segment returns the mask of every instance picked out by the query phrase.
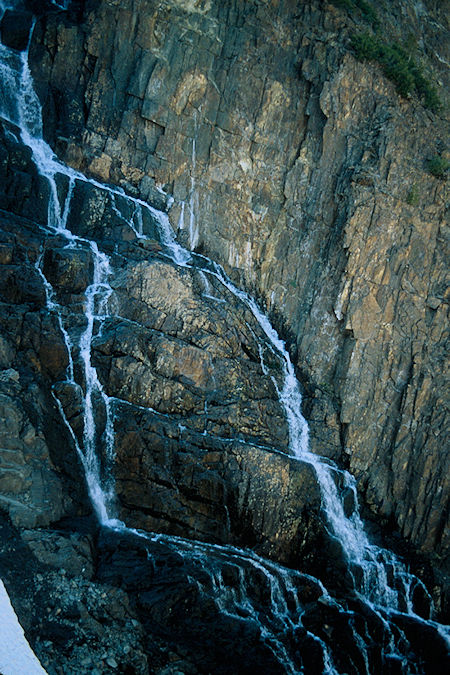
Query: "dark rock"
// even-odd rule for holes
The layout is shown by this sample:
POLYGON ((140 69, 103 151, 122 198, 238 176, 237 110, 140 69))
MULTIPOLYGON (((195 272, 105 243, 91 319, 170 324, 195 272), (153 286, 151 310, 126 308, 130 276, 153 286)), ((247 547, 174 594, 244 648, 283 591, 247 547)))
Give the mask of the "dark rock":
POLYGON ((0 264, 9 264, 12 262, 12 258, 13 246, 10 244, 1 244, 0 247, 0 264))
POLYGON ((43 632, 51 642, 64 651, 65 651, 70 649, 70 642, 72 642, 76 634, 74 628, 63 625, 59 622, 53 621, 44 621, 42 624, 42 628, 43 632))
POLYGON ((20 386, 11 387, 10 383, 0 382, 0 438, 2 442, 1 458, 2 472, 0 483, 0 508, 9 514, 14 524, 24 527, 44 526, 60 518, 64 511, 64 499, 61 480, 52 466, 48 447, 42 432, 33 425, 25 410, 23 402, 19 396, 20 386))
MULTIPOLYGON (((0 575, 6 586, 27 638, 49 675, 57 675, 61 669, 71 675, 92 670, 89 664, 101 664, 103 658, 114 658, 122 670, 137 675, 148 675, 149 671, 143 643, 143 630, 125 592, 76 575, 75 568, 70 574, 50 567, 34 555, 18 531, 0 514, 0 575)), ((83 539, 80 535, 68 529, 63 536, 62 530, 54 531, 44 530, 42 544, 63 544, 62 551, 71 541, 77 547, 83 539)), ((26 536, 39 548, 39 531, 28 531, 26 536)), ((73 561, 74 548, 69 556, 73 561)), ((157 649, 157 653, 164 651, 162 647, 157 649)), ((72 524, 81 524, 74 520, 72 524)))
MULTIPOLYGON (((356 598, 348 603, 340 604, 328 596, 309 578, 293 570, 286 570, 254 557, 250 553, 227 547, 210 547, 180 539, 175 542, 169 538, 103 531, 99 540, 99 576, 102 581, 123 587, 134 600, 141 620, 148 634, 167 640, 177 650, 194 660, 201 672, 249 672, 256 662, 261 672, 293 672, 318 673, 325 667, 326 659, 332 659, 335 669, 356 675, 368 668, 368 672, 403 672, 404 668, 413 668, 419 657, 423 673, 434 672, 433 648, 418 649, 413 633, 425 624, 416 618, 399 615, 395 620, 408 634, 409 643, 403 645, 395 658, 392 652, 392 634, 387 622, 374 610, 356 598), (299 595, 282 598, 283 589, 300 589, 299 595), (291 624, 280 618, 290 616, 291 624), (231 652, 224 662, 226 649, 231 652), (324 656, 324 644, 329 652, 324 656)), ((445 657, 438 649, 437 659, 445 657)), ((437 636, 435 645, 443 644, 437 636)))
POLYGON ((138 234, 143 234, 153 238, 157 237, 158 230, 154 216, 146 209, 141 210, 134 204, 121 195, 119 191, 111 193, 105 191, 88 182, 76 180, 72 198, 70 211, 68 215, 67 228, 77 235, 103 241, 110 239, 114 241, 133 241, 138 234))
POLYGON ((16 50, 21 51, 26 49, 30 38, 30 33, 33 16, 31 12, 7 9, 4 14, 0 23, 0 32, 1 40, 3 44, 16 50))
MULTIPOLYGON (((53 392, 61 403, 67 420, 73 425, 73 418, 82 416, 83 412, 83 392, 81 386, 70 382, 64 381, 62 382, 56 382, 53 387, 53 392)), ((82 420, 78 423, 82 425, 82 420)))
POLYGON ((57 11, 61 9, 61 7, 58 7, 58 0, 54 3, 53 0, 25 0, 25 4, 29 10, 38 15, 41 13, 53 12, 57 11))
POLYGON ((0 285, 0 293, 3 300, 15 304, 22 304, 29 301, 34 307, 44 307, 46 303, 45 289, 37 272, 32 269, 24 269, 18 265, 4 265, 0 285))
MULTIPOLYGON (((270 641, 262 638, 260 628, 252 617, 243 618, 233 613, 232 605, 229 612, 223 612, 213 593, 207 587, 209 573, 195 557, 175 555, 163 545, 143 541, 141 546, 152 555, 136 553, 141 545, 129 537, 123 538, 106 537, 101 542, 100 578, 111 579, 114 575, 117 583, 119 574, 122 585, 136 594, 136 601, 141 620, 149 631, 170 641, 178 649, 182 649, 190 655, 195 654, 199 670, 225 674, 229 671, 247 673, 254 672, 255 664, 262 673, 285 673, 285 665, 279 661, 270 645, 270 641), (140 571, 141 584, 136 584, 135 566, 136 558, 147 572, 140 571)), ((258 591, 260 599, 254 598, 254 602, 261 603, 261 596, 258 591)))
POLYGON ((28 545, 38 560, 45 565, 48 565, 57 569, 64 569, 68 574, 75 575, 80 575, 90 580, 93 575, 93 562, 92 558, 93 542, 89 537, 74 533, 69 536, 60 533, 28 530, 22 533, 22 538, 28 545))
POLYGON ((56 318, 50 317, 44 317, 42 321, 42 337, 39 348, 39 358, 44 371, 48 373, 51 379, 63 378, 69 363, 69 357, 67 347, 61 334, 60 328, 56 318))
MULTIPOLYGON (((444 297, 446 265, 439 224, 445 219, 444 185, 423 171, 423 162, 433 148, 444 147, 448 132, 444 115, 434 116, 432 125, 417 98, 402 99, 379 69, 356 60, 348 48, 350 34, 365 21, 359 11, 347 12, 324 2, 283 5, 275 22, 272 4, 193 3, 171 0, 166 11, 148 0, 139 6, 130 0, 122 3, 88 5, 80 26, 69 29, 54 17, 36 37, 31 52, 34 71, 61 98, 48 125, 48 133, 69 129, 61 151, 68 163, 153 198, 155 185, 169 186, 175 200, 169 215, 181 238, 224 264, 235 280, 253 290, 288 338, 307 386, 305 407, 311 420, 312 446, 318 453, 344 461, 360 481, 361 493, 376 516, 394 523, 402 535, 424 551, 446 557, 444 483, 449 470, 440 451, 444 405, 444 337, 447 321, 445 305, 434 300, 444 297), (411 185, 420 196, 417 206, 407 203, 411 185), (83 113, 73 125, 73 101, 83 113), (198 236, 188 231, 198 225, 198 236)), ((391 43, 405 41, 412 33, 426 48, 422 55, 438 78, 446 82, 442 8, 436 4, 425 9, 426 21, 413 10, 400 13, 389 5, 375 8, 391 43)), ((103 207, 91 196, 91 221, 103 207)))
POLYGON ((437 631, 427 624, 416 617, 400 614, 392 613, 390 617, 395 624, 403 631, 417 657, 422 660, 423 666, 423 671, 425 675, 443 675, 448 672, 450 665, 450 657, 447 640, 437 631))
POLYGON ((78 293, 83 293, 91 282, 93 270, 92 254, 89 250, 77 249, 55 249, 46 249, 44 258, 43 271, 50 283, 63 292, 78 293))
POLYGON ((17 127, 3 120, 0 123, 0 156, 4 157, 0 164, 0 208, 12 213, 26 218, 35 223, 47 226, 48 210, 49 188, 48 183, 43 177, 39 176, 31 156, 31 150, 19 142, 20 132, 17 127))
POLYGON ((347 488, 343 491, 342 498, 344 512, 347 518, 350 518, 357 508, 357 503, 356 496, 354 492, 351 488, 347 488))

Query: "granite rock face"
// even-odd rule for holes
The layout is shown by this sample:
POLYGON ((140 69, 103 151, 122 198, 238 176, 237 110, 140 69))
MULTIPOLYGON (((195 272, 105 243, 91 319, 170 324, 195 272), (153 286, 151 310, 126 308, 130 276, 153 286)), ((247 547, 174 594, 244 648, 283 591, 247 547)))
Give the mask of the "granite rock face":
MULTIPOLYGON (((296 621, 300 598, 313 622, 332 621, 341 637, 334 639, 334 650, 350 639, 347 609, 328 610, 323 585, 306 572, 318 574, 339 594, 354 593, 342 550, 325 528, 315 470, 287 454, 287 427, 276 390, 281 385, 282 365, 251 312, 214 277, 209 281, 201 269, 175 267, 156 240, 142 239, 120 217, 110 194, 82 181, 74 181, 72 200, 79 217, 85 204, 96 204, 73 228, 84 236, 98 237, 98 246, 110 254, 112 295, 110 315, 93 341, 92 360, 107 395, 111 396, 115 434, 114 480, 118 515, 130 526, 158 532, 145 538, 132 533, 100 532, 90 513, 78 448, 82 442, 85 382, 77 338, 86 328, 85 305, 95 269, 93 247, 82 237, 71 247, 64 235, 52 232, 45 226, 45 207, 32 218, 31 204, 38 204, 41 187, 28 152, 17 139, 17 128, 5 123, 1 130, 1 247, 2 353, 1 390, 0 571, 30 641, 49 674, 91 672, 175 673, 178 667, 193 673, 240 668, 250 673, 258 662, 262 672, 286 672, 285 662, 323 664, 323 654, 305 628, 292 633, 283 628, 287 615, 296 621), (233 666, 223 656, 233 647, 233 666), (278 642, 280 629, 289 652, 278 642), (278 566, 302 567, 302 573, 278 566), (73 368, 78 384, 67 373, 73 368), (251 547, 247 554, 236 546, 251 547)), ((105 427, 101 400, 96 401, 98 425, 105 427)), ((67 189, 67 182, 62 175, 56 180, 62 195, 67 189)), ((367 630, 378 632, 377 619, 371 617, 367 630)), ((151 235, 155 223, 142 224, 151 235)), ((365 657, 356 647, 357 661, 365 657)))
MULTIPOLYGON (((444 447, 445 388, 444 347, 448 323, 445 290, 445 182, 427 173, 426 160, 444 150, 446 120, 425 110, 418 101, 401 99, 376 65, 357 62, 348 46, 350 33, 368 29, 361 16, 322 2, 297 3, 146 1, 86 3, 83 13, 47 16, 37 27, 31 53, 34 73, 46 111, 48 137, 64 160, 106 181, 117 183, 145 198, 157 194, 156 185, 164 185, 176 198, 169 216, 182 241, 222 262, 231 275, 258 295, 289 340, 307 391, 306 410, 310 419, 313 449, 345 463, 359 480, 361 493, 370 510, 423 551, 445 557, 448 552, 447 502, 449 469, 444 447)), ((399 0, 380 13, 388 39, 404 40, 411 31, 427 43, 429 62, 445 82, 445 40, 438 40, 447 23, 443 11, 430 2, 418 8, 399 0)))
MULTIPOLYGON (((195 267, 177 267, 151 238, 142 239, 118 216, 117 203, 109 193, 83 181, 75 181, 72 197, 73 230, 84 237, 72 248, 62 235, 49 233, 46 227, 28 219, 28 199, 18 198, 23 166, 33 175, 28 153, 14 137, 15 128, 5 124, 1 144, 4 158, 1 203, 10 209, 0 212, 2 250, 2 372, 0 381, 2 414, 1 501, 15 526, 24 528, 47 527, 67 518, 85 516, 87 507, 80 457, 75 444, 83 445, 85 403, 82 355, 72 348, 74 381, 68 376, 69 358, 67 343, 75 345, 86 325, 86 293, 94 274, 93 251, 84 236, 99 237, 99 245, 111 254, 111 313, 94 339, 91 357, 106 395, 111 397, 115 435, 115 460, 111 470, 117 496, 118 515, 130 526, 224 544, 250 545, 261 554, 290 565, 302 558, 307 565, 317 566, 316 550, 324 550, 331 544, 322 521, 320 492, 312 466, 289 457, 287 423, 277 392, 282 382, 283 365, 249 309, 218 281, 195 267), (47 284, 51 283, 51 303, 60 310, 49 310, 47 284)), ((49 537, 33 537, 30 529, 25 538, 37 557, 52 561, 62 545, 49 537)), ((100 399, 94 402, 102 430, 106 424, 100 399)), ((28 191, 30 204, 41 188, 38 180, 28 191)), ((142 226, 151 234, 156 231, 151 219, 142 226)), ((77 568, 81 565, 76 555, 69 568, 77 568)), ((61 175, 61 191, 67 187, 61 175)))
POLYGON ((70 436, 62 423, 52 392, 52 383, 64 377, 68 362, 68 355, 57 317, 48 313, 45 287, 38 269, 38 262, 42 252, 42 240, 36 232, 37 226, 27 218, 32 212, 31 200, 35 205, 35 218, 39 218, 39 199, 32 196, 33 190, 40 190, 40 181, 36 180, 29 154, 13 137, 11 128, 8 124, 1 132, 0 153, 2 157, 1 176, 0 244, 1 258, 0 293, 0 371, 1 411, 0 420, 1 448, 1 505, 16 526, 28 528, 45 527, 65 516, 81 515, 89 508, 85 492, 83 473, 73 452, 70 436), (10 202, 15 204, 10 213, 6 211, 10 202), (13 214, 21 211, 23 215, 13 214))
MULTIPOLYGON (((348 49, 348 34, 365 27, 364 21, 324 2, 296 3, 95 0, 72 3, 64 13, 52 3, 23 3, 39 14, 30 50, 32 68, 44 107, 45 135, 63 161, 116 187, 109 191, 80 177, 55 176, 60 201, 71 195, 66 225, 78 240, 48 229, 50 191, 13 124, 1 122, 0 141, 0 571, 38 656, 52 673, 113 672, 166 675, 231 672, 323 672, 330 657, 340 672, 399 672, 422 663, 425 673, 447 672, 444 639, 432 627, 423 641, 424 621, 403 615, 391 617, 391 628, 356 595, 343 549, 326 527, 314 468, 288 455, 288 428, 278 394, 284 366, 251 312, 194 254, 188 266, 177 266, 169 259, 153 209, 139 210, 126 193, 166 212, 181 242, 220 261, 234 280, 257 296, 287 340, 305 389, 305 412, 310 422, 312 449, 350 468, 359 479, 361 495, 375 517, 444 567, 447 472, 442 446, 444 400, 444 181, 427 174, 425 158, 442 151, 443 120, 425 111, 417 100, 401 100, 376 66, 358 63, 348 49), (117 516, 135 531, 99 529, 93 518, 82 471, 87 382, 80 345, 98 262, 96 249, 110 257, 108 317, 94 316, 90 358, 112 413, 110 419, 99 388, 94 397, 96 438, 104 440, 114 426, 114 463, 106 451, 99 457, 100 471, 109 471, 117 516), (403 666, 390 646, 393 633, 407 636, 398 642, 403 666)), ((18 52, 25 48, 30 15, 23 10, 6 13, 0 27, 2 40, 18 52)), ((426 581, 442 617, 446 610, 445 581, 420 558, 408 559, 426 581)), ((418 28, 418 15, 401 0, 388 9, 400 34, 418 28)), ((420 9, 423 36, 439 55, 434 22, 444 19, 430 6, 420 9)), ((417 614, 427 617, 431 598, 419 583, 411 597, 417 614)), ((344 503, 348 516, 356 506, 352 491, 344 503)))

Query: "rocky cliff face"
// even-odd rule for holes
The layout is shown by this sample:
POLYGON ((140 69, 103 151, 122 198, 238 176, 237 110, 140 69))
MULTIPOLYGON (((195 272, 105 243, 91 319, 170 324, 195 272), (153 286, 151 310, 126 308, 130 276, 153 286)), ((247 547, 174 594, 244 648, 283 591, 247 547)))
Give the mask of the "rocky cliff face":
MULTIPOLYGON (((428 173, 425 160, 443 151, 446 127, 442 117, 426 111, 417 100, 403 100, 376 65, 359 63, 349 49, 348 34, 368 28, 355 6, 350 14, 326 2, 298 3, 128 2, 87 3, 76 23, 58 15, 45 18, 37 28, 31 58, 49 122, 45 132, 65 161, 107 181, 115 182, 145 198, 155 194, 155 185, 164 185, 176 198, 169 217, 181 240, 221 261, 235 278, 257 293, 288 337, 307 391, 306 405, 316 450, 346 463, 359 480, 361 493, 370 509, 423 551, 447 555, 448 466, 444 446, 444 347, 447 325, 445 290, 445 182, 428 173)), ((443 8, 397 1, 389 9, 389 39, 402 39, 411 32, 425 42, 430 64, 445 78, 445 41, 438 40, 445 21, 443 8)))
MULTIPOLYGON (((349 36, 368 27, 361 3, 246 2, 104 0, 83 2, 26 3, 0 21, 0 40, 18 56, 26 49, 32 20, 28 8, 39 12, 28 56, 44 112, 44 134, 61 159, 93 180, 60 167, 44 174, 15 124, 2 120, 0 139, 0 287, 1 525, 0 570, 34 646, 50 672, 198 673, 261 672, 446 672, 447 647, 433 627, 407 611, 428 618, 430 598, 418 580, 395 614, 378 614, 356 594, 360 581, 323 513, 323 499, 312 464, 289 456, 289 429, 281 393, 286 365, 248 305, 224 283, 202 253, 221 262, 233 280, 256 295, 286 339, 305 390, 304 411, 310 423, 311 449, 355 473, 366 510, 411 556, 412 565, 426 579, 438 611, 446 613, 444 573, 448 562, 448 457, 444 452, 446 299, 445 276, 445 180, 429 173, 427 159, 444 151, 445 120, 412 97, 402 100, 377 65, 358 62, 349 46, 349 36), (158 533, 145 537, 133 530, 99 531, 91 513, 97 487, 85 480, 87 444, 93 449, 104 492, 102 499, 128 527, 158 533), (168 218, 180 241, 198 254, 179 264, 161 227, 161 218, 168 218), (96 409, 91 430, 87 432, 89 407, 96 409)), ((410 30, 421 37, 436 77, 444 77, 442 8, 398 1, 379 13, 392 24, 385 39, 406 39, 410 30)), ((343 495, 345 516, 355 515, 356 500, 341 471, 329 470, 343 495)), ((4 114, 17 123, 17 110, 4 114)))
MULTIPOLYGON (((77 239, 72 245, 66 231, 52 232, 48 225, 50 187, 31 159, 31 152, 18 139, 18 128, 3 122, 0 145, 2 178, 1 205, 1 375, 2 445, 0 570, 31 641, 49 673, 113 672, 120 667, 124 672, 149 673, 148 659, 154 656, 162 673, 171 660, 191 672, 217 669, 231 643, 236 649, 236 668, 244 655, 249 668, 260 662, 261 672, 285 672, 284 657, 260 642, 261 616, 267 614, 267 635, 275 634, 283 623, 271 596, 276 592, 288 615, 292 610, 284 595, 292 583, 299 601, 316 606, 312 616, 321 615, 322 584, 304 572, 323 570, 322 578, 341 591, 352 586, 341 550, 327 532, 321 512, 321 497, 313 466, 288 456, 286 420, 276 389, 282 385, 282 364, 250 311, 214 277, 210 281, 200 267, 177 268, 157 240, 157 224, 149 215, 140 222, 146 239, 139 238, 127 219, 127 199, 78 179, 71 188, 60 174, 57 188, 71 200, 66 222, 77 239), (129 526, 172 535, 169 540, 142 540, 132 533, 97 535, 96 523, 90 520, 92 486, 85 490, 86 398, 88 372, 83 365, 83 340, 89 321, 85 308, 98 275, 94 240, 110 254, 112 302, 109 319, 97 316, 91 356, 113 414, 115 459, 112 467, 100 443, 107 432, 105 403, 97 390, 93 397, 98 451, 114 485, 115 511, 129 526), (303 570, 282 583, 289 586, 282 592, 278 587, 279 566, 268 574, 258 554, 293 567, 301 558, 303 570), (242 594, 246 608, 243 618, 235 613, 236 593, 242 594), (251 546, 254 554, 224 545, 251 546), (157 641, 151 649, 143 643, 150 634, 157 641), (192 552, 185 538, 197 540, 192 552), (208 624, 215 626, 210 638, 206 636, 208 624), (199 541, 210 543, 198 551, 199 541)), ((307 631, 294 641, 310 645, 307 631)), ((321 649, 316 649, 315 662, 322 663, 321 649)))

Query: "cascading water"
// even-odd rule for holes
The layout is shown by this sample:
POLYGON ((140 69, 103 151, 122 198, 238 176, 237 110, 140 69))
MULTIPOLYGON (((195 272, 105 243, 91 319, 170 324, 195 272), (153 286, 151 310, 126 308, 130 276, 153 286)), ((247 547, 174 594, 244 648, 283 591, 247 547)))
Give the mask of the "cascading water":
MULTIPOLYGON (((96 242, 74 235, 67 227, 76 181, 86 182, 110 194, 113 209, 138 238, 145 238, 143 223, 146 212, 157 222, 163 252, 177 265, 198 270, 204 283, 206 297, 219 302, 225 301, 211 293, 208 277, 217 280, 222 287, 250 310, 266 337, 271 350, 280 357, 283 369, 282 384, 274 382, 288 422, 290 451, 297 458, 313 466, 320 486, 325 516, 331 532, 342 546, 354 575, 355 585, 360 598, 387 623, 390 614, 404 612, 436 628, 448 639, 448 634, 443 627, 415 615, 411 598, 411 586, 422 583, 408 572, 392 553, 370 544, 356 506, 350 518, 346 514, 338 485, 353 493, 357 506, 355 481, 349 474, 309 451, 308 426, 301 412, 301 395, 293 364, 285 345, 253 298, 232 284, 220 266, 205 257, 189 252, 176 242, 167 215, 139 199, 125 195, 122 190, 103 185, 61 164, 43 138, 41 107, 34 89, 28 62, 28 50, 18 54, 0 44, 2 94, 0 115, 19 128, 23 143, 30 148, 39 174, 47 179, 50 189, 46 233, 63 238, 66 248, 87 250, 93 264, 92 281, 85 291, 84 328, 78 338, 69 333, 54 291, 44 273, 41 258, 36 265, 46 290, 48 311, 57 317, 69 356, 67 384, 77 387, 75 358, 82 364, 82 386, 84 390, 84 427, 81 440, 72 429, 56 396, 56 401, 82 462, 93 506, 101 524, 120 532, 128 529, 117 519, 114 509, 115 494, 111 467, 114 451, 114 406, 117 400, 108 397, 91 362, 92 343, 110 314, 113 291, 109 283, 111 264, 107 254, 100 250, 96 242), (131 205, 131 217, 123 215, 118 204, 121 198, 131 205), (64 178, 67 184, 65 200, 61 206, 58 181, 64 178), (105 422, 100 425, 95 412, 100 406, 105 422)), ((210 573, 213 589, 224 612, 244 611, 257 618, 272 650, 291 673, 299 672, 276 635, 273 623, 301 624, 302 611, 288 573, 281 567, 258 558, 254 554, 229 547, 214 547, 171 537, 138 533, 152 540, 163 539, 183 554, 197 558, 206 569, 208 555, 226 555, 263 572, 271 589, 272 620, 268 623, 261 619, 246 594, 242 576, 238 591, 229 591, 217 570, 210 573), (294 599, 294 612, 286 603, 287 595, 294 599)), ((336 673, 328 646, 318 636, 310 635, 318 643, 323 655, 323 673, 336 673)), ((192 182, 190 209, 191 249, 198 235, 198 223, 193 224, 193 198, 195 186, 192 182)), ((263 345, 258 341, 262 370, 266 372, 263 345)), ((0 17, 4 10, 15 4, 1 2, 0 17)), ((396 650, 392 639, 387 652, 396 650)), ((333 603, 322 585, 323 596, 333 603)), ((193 162, 195 162, 195 147, 193 143, 193 162)), ((61 8, 68 3, 56 3, 61 8)))

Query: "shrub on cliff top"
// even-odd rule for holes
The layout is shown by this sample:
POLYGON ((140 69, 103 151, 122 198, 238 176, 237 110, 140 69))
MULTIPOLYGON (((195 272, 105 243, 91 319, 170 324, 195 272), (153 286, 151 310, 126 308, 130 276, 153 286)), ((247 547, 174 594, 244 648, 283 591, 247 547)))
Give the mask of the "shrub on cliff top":
POLYGON ((351 38, 351 45, 358 59, 379 62, 386 76, 394 83, 399 94, 405 97, 411 93, 416 92, 426 108, 437 111, 441 104, 436 90, 433 84, 428 81, 421 66, 416 63, 410 51, 396 42, 389 44, 370 32, 366 31, 362 33, 354 34, 351 38))

